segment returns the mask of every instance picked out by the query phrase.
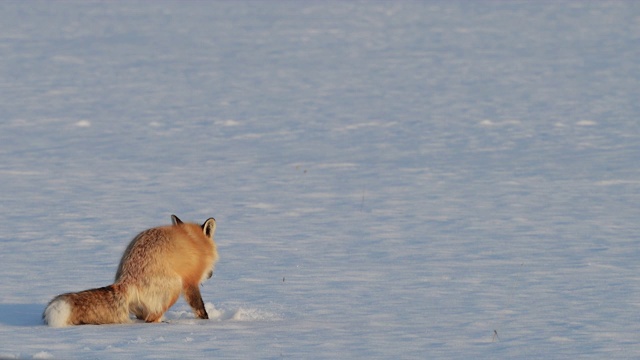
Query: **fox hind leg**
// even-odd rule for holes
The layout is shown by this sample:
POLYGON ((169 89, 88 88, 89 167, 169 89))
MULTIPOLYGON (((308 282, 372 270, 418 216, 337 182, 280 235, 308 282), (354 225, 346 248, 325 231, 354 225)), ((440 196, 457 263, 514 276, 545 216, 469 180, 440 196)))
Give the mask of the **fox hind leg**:
POLYGON ((145 322, 150 323, 156 323, 160 322, 164 313, 151 313, 146 315, 145 322))
POLYGON ((170 307, 174 305, 178 298, 180 293, 176 291, 171 297, 166 299, 166 302, 162 303, 161 308, 158 308, 154 311, 147 309, 143 314, 145 322, 149 323, 158 322, 162 321, 163 316, 170 307))

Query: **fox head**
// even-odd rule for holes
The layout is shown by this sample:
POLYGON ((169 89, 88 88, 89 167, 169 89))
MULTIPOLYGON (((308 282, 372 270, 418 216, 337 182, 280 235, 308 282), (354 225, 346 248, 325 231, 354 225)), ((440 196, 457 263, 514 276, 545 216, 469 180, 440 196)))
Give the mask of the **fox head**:
MULTIPOLYGON (((208 238, 214 245, 214 264, 218 258, 217 252, 215 249, 215 245, 214 236, 216 228, 216 220, 212 217, 208 219, 200 226, 206 238, 208 238)), ((177 216, 172 214, 171 217, 173 226, 181 226, 185 224, 180 220, 177 216)), ((213 273, 213 268, 206 275, 206 279, 212 278, 213 273)))
MULTIPOLYGON (((215 219, 212 217, 208 219, 201 225, 202 230, 206 237, 212 240, 213 240, 215 231, 216 229, 216 223, 215 219)), ((180 225, 184 224, 176 215, 172 214, 171 217, 173 226, 174 225, 180 225)))

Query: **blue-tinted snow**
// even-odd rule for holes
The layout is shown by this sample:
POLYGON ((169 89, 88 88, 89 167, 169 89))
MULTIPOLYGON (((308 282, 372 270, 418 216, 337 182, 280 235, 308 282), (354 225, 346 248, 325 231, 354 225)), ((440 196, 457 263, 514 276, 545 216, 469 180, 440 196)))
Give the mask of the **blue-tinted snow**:
POLYGON ((633 2, 412 2, 22 2, 4 1, 0 3, 0 258, 0 357, 37 358, 449 358, 636 358, 640 356, 640 241, 640 167, 640 4, 633 2), (182 300, 167 313, 168 324, 50 328, 41 325, 40 313, 54 295, 110 284, 122 251, 137 231, 169 222, 173 212, 184 220, 201 221, 212 215, 218 220, 217 240, 221 258, 213 278, 203 284, 202 293, 213 320, 196 321, 182 300))

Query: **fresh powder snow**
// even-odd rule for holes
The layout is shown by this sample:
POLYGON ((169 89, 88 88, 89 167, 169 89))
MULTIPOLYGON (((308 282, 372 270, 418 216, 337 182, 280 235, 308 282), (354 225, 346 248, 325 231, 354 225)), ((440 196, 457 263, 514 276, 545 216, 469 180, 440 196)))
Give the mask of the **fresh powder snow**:
POLYGON ((250 1, 189 2, 1 1, 0 6, 0 330, 0 359, 565 359, 640 358, 640 304, 640 2, 598 1, 250 1), (51 328, 42 324, 41 312, 56 294, 110 285, 125 246, 141 230, 171 223, 170 214, 198 223, 215 216, 220 259, 213 276, 200 287, 211 320, 198 320, 182 299, 167 312, 163 323, 51 328))

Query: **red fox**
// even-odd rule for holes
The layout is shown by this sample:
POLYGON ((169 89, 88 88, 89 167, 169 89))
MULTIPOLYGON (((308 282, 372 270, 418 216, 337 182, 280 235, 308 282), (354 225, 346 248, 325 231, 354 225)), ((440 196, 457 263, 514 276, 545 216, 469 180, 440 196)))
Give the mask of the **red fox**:
POLYGON ((133 313, 138 319, 148 322, 160 322, 164 313, 177 301, 181 293, 199 319, 209 319, 199 289, 199 284, 212 276, 214 266, 218 259, 214 236, 216 225, 215 218, 210 218, 201 225, 190 223, 184 223, 172 214, 172 225, 149 229, 142 232, 133 239, 124 252, 117 271, 114 284, 104 287, 59 295, 50 302, 43 313, 45 323, 53 327, 62 327, 71 325, 127 323, 131 321, 129 314, 133 313))

